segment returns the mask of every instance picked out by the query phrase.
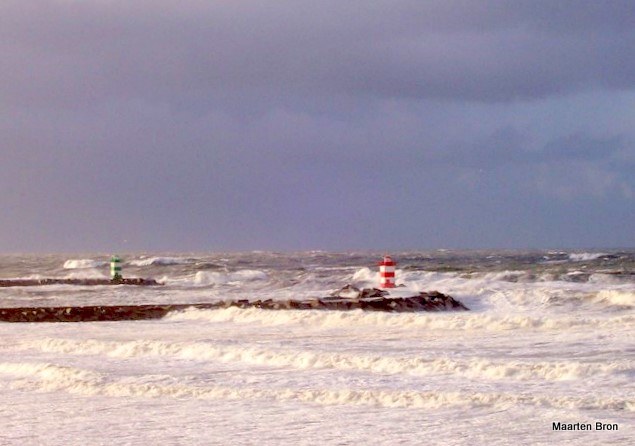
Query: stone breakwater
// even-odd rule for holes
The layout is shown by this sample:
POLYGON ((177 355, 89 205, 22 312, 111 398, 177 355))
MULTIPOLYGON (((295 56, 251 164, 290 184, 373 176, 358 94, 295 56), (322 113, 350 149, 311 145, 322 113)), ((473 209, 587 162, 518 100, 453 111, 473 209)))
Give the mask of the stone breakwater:
POLYGON ((56 285, 76 285, 87 286, 110 285, 124 285, 147 286, 152 286, 163 285, 153 279, 134 278, 108 279, 82 279, 60 278, 46 278, 44 279, 0 279, 0 287, 16 287, 33 286, 56 285))
POLYGON ((246 308, 259 308, 269 310, 354 310, 395 312, 440 311, 464 311, 469 309, 450 296, 435 292, 429 292, 410 297, 400 298, 381 297, 377 298, 345 299, 330 298, 301 300, 242 300, 220 301, 211 303, 154 305, 74 306, 52 307, 25 307, 0 309, 0 321, 7 322, 78 322, 158 319, 173 311, 181 311, 192 308, 199 309, 217 309, 233 307, 246 308))

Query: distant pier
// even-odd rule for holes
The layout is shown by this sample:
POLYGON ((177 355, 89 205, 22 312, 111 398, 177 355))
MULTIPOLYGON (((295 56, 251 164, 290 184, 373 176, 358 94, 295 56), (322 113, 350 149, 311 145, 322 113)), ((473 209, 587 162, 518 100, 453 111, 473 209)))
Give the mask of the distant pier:
POLYGON ((61 278, 47 278, 43 279, 0 279, 0 287, 17 287, 34 286, 57 285, 73 285, 88 286, 111 285, 123 285, 146 286, 157 286, 164 285, 153 279, 135 278, 98 279, 83 279, 61 278))

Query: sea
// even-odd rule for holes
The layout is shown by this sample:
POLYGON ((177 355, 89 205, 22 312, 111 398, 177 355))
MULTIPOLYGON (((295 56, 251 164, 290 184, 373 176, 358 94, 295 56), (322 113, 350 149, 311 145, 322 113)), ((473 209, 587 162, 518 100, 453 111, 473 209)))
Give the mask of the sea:
MULTIPOLYGON (((0 445, 280 445, 630 445, 635 444, 635 250, 591 250, 481 251, 447 250, 389 252, 397 263, 395 294, 403 295, 436 290, 462 301, 471 311, 400 313, 352 311, 239 309, 185 310, 155 320, 64 323, 0 323, 0 445)), ((236 253, 121 253, 123 277, 153 278, 164 284, 158 287, 54 285, 0 288, 0 307, 200 303, 232 299, 309 299, 325 296, 349 283, 361 287, 378 287, 378 262, 386 252, 308 252, 286 253, 257 251, 236 253)), ((0 255, 0 279, 77 278, 108 278, 110 253, 0 255)))

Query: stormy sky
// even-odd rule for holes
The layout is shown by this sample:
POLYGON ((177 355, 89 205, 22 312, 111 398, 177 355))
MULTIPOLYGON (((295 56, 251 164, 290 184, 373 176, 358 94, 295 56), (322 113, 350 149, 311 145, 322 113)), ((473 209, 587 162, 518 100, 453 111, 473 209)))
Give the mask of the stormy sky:
POLYGON ((320 0, 225 0, 1 0, 0 15, 0 252, 304 250, 475 248, 578 248, 635 246, 635 6, 632 1, 320 0))

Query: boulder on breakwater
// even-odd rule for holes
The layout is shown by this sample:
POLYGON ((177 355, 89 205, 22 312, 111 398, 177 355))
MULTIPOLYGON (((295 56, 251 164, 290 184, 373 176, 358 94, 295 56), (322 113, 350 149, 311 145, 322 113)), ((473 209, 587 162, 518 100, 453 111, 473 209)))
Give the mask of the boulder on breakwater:
POLYGON ((147 286, 157 286, 162 284, 153 279, 135 278, 100 279, 84 279, 62 278, 47 278, 43 279, 0 279, 0 287, 16 287, 33 286, 56 285, 76 285, 87 286, 110 285, 124 285, 147 286))
POLYGON ((353 299, 332 297, 320 299, 296 300, 234 300, 192 304, 144 305, 80 306, 0 308, 0 321, 9 322, 78 322, 158 319, 173 311, 181 311, 192 308, 201 309, 214 309, 234 307, 245 308, 257 308, 269 310, 351 310, 360 309, 366 311, 401 312, 436 311, 456 311, 469 310, 463 304, 450 296, 435 292, 427 293, 423 292, 416 296, 401 298, 377 297, 353 299))

